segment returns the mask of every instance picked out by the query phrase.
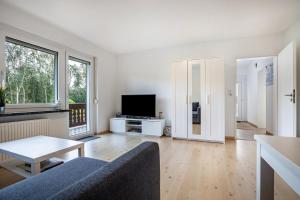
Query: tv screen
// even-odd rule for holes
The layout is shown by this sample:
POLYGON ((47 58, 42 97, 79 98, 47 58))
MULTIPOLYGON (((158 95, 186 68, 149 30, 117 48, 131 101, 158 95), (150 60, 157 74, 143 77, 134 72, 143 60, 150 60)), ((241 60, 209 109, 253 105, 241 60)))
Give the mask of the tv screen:
POLYGON ((134 116, 145 117, 155 117, 155 112, 156 96, 154 95, 122 95, 122 115, 134 116))

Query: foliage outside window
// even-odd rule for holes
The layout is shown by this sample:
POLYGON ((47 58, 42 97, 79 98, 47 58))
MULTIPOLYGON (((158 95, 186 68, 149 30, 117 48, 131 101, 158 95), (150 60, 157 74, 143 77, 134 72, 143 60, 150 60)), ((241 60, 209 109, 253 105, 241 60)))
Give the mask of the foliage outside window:
POLYGON ((12 104, 48 103, 56 103, 56 77, 58 57, 58 53, 50 50, 33 45, 10 38, 6 38, 5 47, 6 81, 6 99, 7 103, 12 104))
POLYGON ((86 103, 87 97, 87 68, 90 64, 89 62, 83 61, 79 59, 71 57, 69 60, 69 104, 80 103, 86 103))

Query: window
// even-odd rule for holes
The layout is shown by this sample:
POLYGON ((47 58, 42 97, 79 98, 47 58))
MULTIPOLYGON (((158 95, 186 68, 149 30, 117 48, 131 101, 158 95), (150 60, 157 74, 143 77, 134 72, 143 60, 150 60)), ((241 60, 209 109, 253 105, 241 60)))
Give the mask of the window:
POLYGON ((6 37, 5 48, 6 81, 7 94, 6 95, 6 101, 10 104, 21 104, 44 103, 55 103, 57 99, 57 79, 58 53, 54 51, 40 47, 14 39, 6 37))
POLYGON ((87 97, 87 70, 90 63, 86 61, 72 57, 70 57, 69 60, 69 103, 86 103, 87 97))

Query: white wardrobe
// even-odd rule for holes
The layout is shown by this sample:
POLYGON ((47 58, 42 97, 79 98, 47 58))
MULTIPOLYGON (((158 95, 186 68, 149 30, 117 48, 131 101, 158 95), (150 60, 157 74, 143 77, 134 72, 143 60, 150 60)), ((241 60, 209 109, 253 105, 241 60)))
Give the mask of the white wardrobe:
POLYGON ((174 62, 172 65, 172 137, 184 139, 218 142, 225 143, 225 92, 224 69, 224 63, 223 59, 217 58, 211 58, 213 59, 193 60, 185 60, 174 62))

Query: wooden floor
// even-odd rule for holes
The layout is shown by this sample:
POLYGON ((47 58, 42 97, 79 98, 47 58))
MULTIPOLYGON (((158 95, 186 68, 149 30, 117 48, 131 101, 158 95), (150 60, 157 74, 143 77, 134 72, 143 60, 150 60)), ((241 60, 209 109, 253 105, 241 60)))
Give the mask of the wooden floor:
POLYGON ((254 135, 259 134, 266 134, 266 129, 264 128, 258 128, 254 126, 247 122, 237 122, 236 137, 236 139, 243 140, 250 140, 254 141, 254 135))
MULTIPOLYGON (((226 141, 226 144, 219 144, 180 140, 175 140, 165 137, 161 138, 124 136, 113 134, 101 136, 100 139, 93 140, 86 143, 86 156, 110 160, 139 144, 141 141, 154 141, 159 142, 161 159, 161 200, 187 200, 191 199, 212 200, 225 200, 229 199, 236 200, 255 200, 255 166, 256 150, 255 141, 231 140, 226 141)), ((275 200, 289 200, 300 199, 277 175, 275 178, 275 200)), ((9 182, 10 184, 19 180, 17 176, 2 169, 0 172, 0 185, 9 182)), ((65 156, 70 159, 76 156, 75 151, 65 156)))
POLYGON ((257 128, 256 127, 248 122, 242 121, 237 121, 236 124, 236 128, 239 129, 253 130, 257 128))
POLYGON ((261 135, 265 135, 266 133, 267 132, 263 129, 260 129, 258 128, 253 130, 243 129, 236 129, 236 139, 241 140, 245 140, 254 141, 254 135, 260 134, 261 135))

